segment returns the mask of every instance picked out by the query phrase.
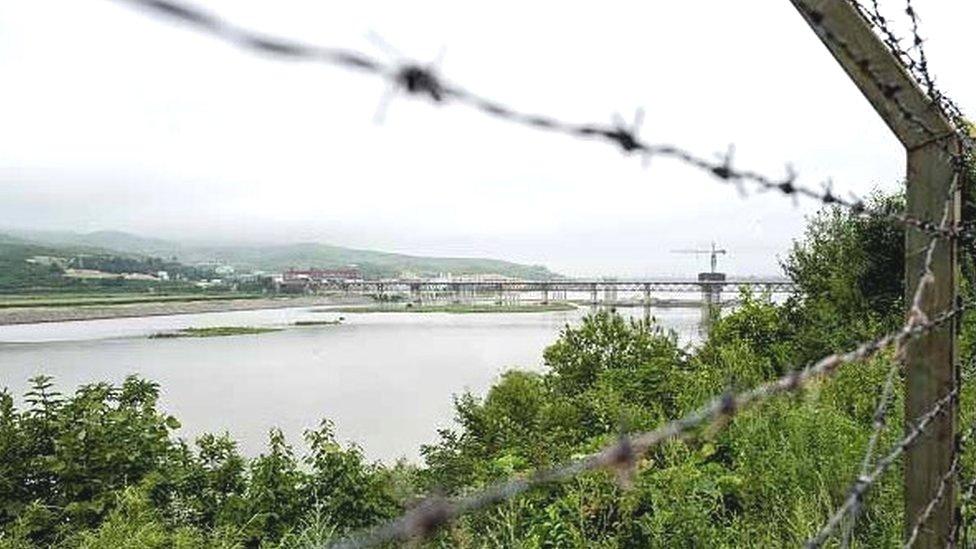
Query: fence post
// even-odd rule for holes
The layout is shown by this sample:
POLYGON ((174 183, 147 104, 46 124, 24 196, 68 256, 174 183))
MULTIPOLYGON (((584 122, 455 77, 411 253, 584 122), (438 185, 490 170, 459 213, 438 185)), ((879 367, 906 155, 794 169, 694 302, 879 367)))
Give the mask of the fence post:
MULTIPOLYGON (((957 154, 959 145, 953 127, 927 97, 852 5, 844 0, 790 0, 907 150, 907 214, 915 218, 939 223, 953 183, 954 171, 951 153, 957 154)), ((932 409, 937 401, 951 391, 956 380, 955 320, 909 342, 906 349, 905 418, 907 431, 911 420, 932 409)), ((957 404, 955 400, 906 453, 904 470, 906 535, 910 532, 923 508, 932 501, 944 475, 949 470, 955 451, 957 404)), ((956 247, 954 239, 940 239, 935 247, 932 269, 936 281, 926 287, 921 309, 927 314, 934 315, 952 308, 956 301, 956 247)), ((950 539, 956 515, 956 486, 953 482, 916 541, 916 547, 945 547, 950 539)), ((906 227, 905 250, 906 301, 910 302, 918 286, 931 236, 915 228, 906 227)), ((949 221, 954 224, 959 215, 959 193, 955 190, 949 221)))

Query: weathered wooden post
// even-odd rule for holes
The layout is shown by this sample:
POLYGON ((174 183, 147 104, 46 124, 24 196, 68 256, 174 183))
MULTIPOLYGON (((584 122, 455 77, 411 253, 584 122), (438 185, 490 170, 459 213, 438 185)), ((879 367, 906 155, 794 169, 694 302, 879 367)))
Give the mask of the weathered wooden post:
MULTIPOLYGON (((959 192, 953 186, 954 171, 952 156, 959 152, 959 143, 951 124, 925 94, 850 3, 842 0, 790 0, 907 150, 907 215, 938 224, 942 219, 947 198, 954 192, 949 221, 953 225, 959 217, 959 192)), ((906 351, 906 383, 905 408, 906 430, 911 428, 911 422, 934 407, 937 401, 951 391, 956 379, 955 321, 909 341, 906 351)), ((957 405, 955 401, 906 452, 904 471, 906 535, 910 532, 923 509, 934 497, 943 477, 949 469, 955 452, 957 405)), ((939 239, 934 250, 932 269, 934 281, 925 288, 921 308, 930 317, 951 309, 956 301, 956 245, 953 239, 939 239)), ((952 483, 915 543, 917 547, 945 547, 950 540, 956 514, 956 486, 952 483)), ((913 227, 906 227, 905 250, 906 299, 910 304, 920 281, 931 236, 913 227)))

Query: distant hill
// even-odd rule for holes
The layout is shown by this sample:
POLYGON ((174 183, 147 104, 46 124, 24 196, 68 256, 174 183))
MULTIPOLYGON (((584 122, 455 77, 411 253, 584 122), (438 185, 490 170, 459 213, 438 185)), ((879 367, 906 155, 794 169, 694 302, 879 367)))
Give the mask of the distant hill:
POLYGON ((61 277, 60 270, 47 265, 28 262, 28 260, 37 256, 43 256, 66 257, 84 253, 92 253, 94 249, 87 247, 50 246, 30 242, 10 235, 0 234, 0 292, 21 290, 37 287, 56 288, 68 285, 61 277))
POLYGON ((80 247, 97 248, 129 254, 148 255, 161 255, 178 249, 180 245, 166 240, 144 237, 120 231, 100 231, 85 233, 78 233, 66 231, 46 231, 11 229, 0 229, 0 242, 5 238, 17 240, 22 243, 29 243, 74 248, 80 247))
POLYGON ((11 239, 20 243, 49 246, 88 247, 115 251, 119 253, 170 258, 175 258, 182 263, 193 264, 208 262, 220 262, 245 270, 281 271, 290 268, 330 268, 356 264, 368 277, 389 277, 404 272, 427 274, 450 272, 456 274, 485 274, 494 273, 526 279, 548 279, 560 277, 543 266, 521 264, 496 259, 474 258, 427 257, 349 248, 319 243, 265 244, 259 245, 210 245, 188 244, 154 238, 150 238, 119 231, 101 231, 89 233, 50 231, 8 230, 0 234, 0 241, 11 239))

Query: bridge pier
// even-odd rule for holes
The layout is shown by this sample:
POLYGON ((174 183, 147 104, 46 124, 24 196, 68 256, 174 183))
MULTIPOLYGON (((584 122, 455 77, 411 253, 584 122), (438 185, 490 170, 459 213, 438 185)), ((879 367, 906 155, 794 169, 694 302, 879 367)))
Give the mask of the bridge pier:
POLYGON ((701 321, 699 330, 703 337, 706 337, 713 323, 718 317, 720 313, 722 289, 727 276, 723 273, 709 272, 704 272, 698 274, 698 280, 706 283, 701 285, 702 291, 702 304, 701 321))
POLYGON ((650 285, 645 283, 643 286, 643 304, 644 322, 649 325, 651 318, 650 310, 651 306, 650 285))
POLYGON ((590 288, 590 301, 591 305, 595 307, 598 303, 598 284, 592 284, 590 288))
POLYGON ((604 305, 611 308, 615 306, 617 301, 617 289, 616 285, 612 284, 606 284, 604 288, 604 305))

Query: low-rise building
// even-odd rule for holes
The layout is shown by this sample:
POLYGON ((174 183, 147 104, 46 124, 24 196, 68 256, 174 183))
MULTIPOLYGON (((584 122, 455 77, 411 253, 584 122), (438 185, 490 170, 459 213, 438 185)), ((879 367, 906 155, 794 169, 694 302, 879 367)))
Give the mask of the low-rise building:
POLYGON ((288 293, 311 293, 324 286, 353 282, 363 280, 363 276, 360 270, 354 266, 330 269, 311 268, 303 270, 295 269, 290 269, 282 273, 280 280, 275 279, 276 288, 280 291, 288 293))

